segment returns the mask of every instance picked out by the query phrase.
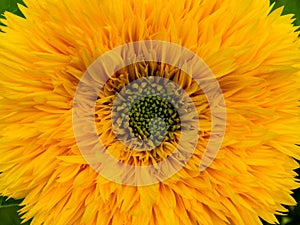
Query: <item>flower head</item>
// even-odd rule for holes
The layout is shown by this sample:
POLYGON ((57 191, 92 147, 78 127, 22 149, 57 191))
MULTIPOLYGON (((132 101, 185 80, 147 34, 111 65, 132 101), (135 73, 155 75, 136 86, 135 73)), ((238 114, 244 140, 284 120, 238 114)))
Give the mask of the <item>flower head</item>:
MULTIPOLYGON (((293 158, 300 159, 299 136, 300 131, 299 114, 300 42, 293 26, 291 16, 281 16, 281 8, 271 13, 267 0, 210 0, 169 0, 161 1, 83 0, 43 1, 26 0, 28 8, 22 7, 26 20, 7 13, 4 30, 0 35, 0 106, 0 172, 0 194, 16 198, 24 198, 22 212, 26 221, 33 217, 32 225, 49 224, 65 225, 70 224, 102 225, 113 224, 220 225, 250 225, 261 224, 259 217, 271 223, 277 222, 274 214, 287 212, 283 205, 292 205, 296 203, 290 195, 292 189, 298 188, 294 170, 299 167, 293 158), (183 95, 172 90, 181 88, 188 95, 196 110, 199 124, 199 135, 194 150, 187 146, 180 148, 180 152, 194 151, 185 164, 171 176, 149 185, 134 186, 115 182, 101 175, 83 154, 74 134, 74 106, 76 91, 86 72, 100 56, 122 45, 145 40, 162 41, 182 46, 201 58, 213 73, 222 91, 226 107, 226 128, 222 145, 210 166, 200 171, 199 167, 212 133, 212 109, 205 91, 183 69, 166 63, 155 61, 137 62, 123 67, 111 74, 98 94, 93 115, 99 140, 105 147, 105 151, 124 165, 139 167, 159 164, 175 153, 186 124, 192 114, 182 103, 183 95), (179 86, 162 91, 168 85, 155 82, 157 78, 166 79, 179 86), (163 134, 159 144, 150 136, 163 134), (151 93, 139 100, 136 93, 151 93), (128 99, 134 99, 131 110, 127 107, 128 99), (129 114, 124 120, 120 120, 123 111, 129 114), (125 100, 121 97, 123 89, 128 94, 125 100), (146 84, 140 83, 134 82, 146 78, 146 84), (152 94, 152 89, 163 95, 152 94), (171 92, 167 97, 162 94, 171 92)), ((119 173, 106 166, 106 172, 119 173)), ((215 101, 221 100, 216 96, 215 101)), ((80 124, 81 131, 84 124, 80 124)))

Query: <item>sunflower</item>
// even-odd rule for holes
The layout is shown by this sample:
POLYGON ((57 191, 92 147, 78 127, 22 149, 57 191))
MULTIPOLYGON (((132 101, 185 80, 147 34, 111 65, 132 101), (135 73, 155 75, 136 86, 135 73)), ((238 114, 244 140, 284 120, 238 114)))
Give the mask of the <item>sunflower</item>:
MULTIPOLYGON (((249 225, 262 224, 260 218, 270 223, 277 223, 276 216, 288 212, 283 206, 297 204, 290 195, 299 185, 295 179, 295 171, 299 166, 295 160, 300 158, 299 137, 300 126, 299 115, 300 43, 292 23, 292 15, 281 16, 282 8, 272 12, 267 0, 172 0, 159 1, 83 0, 42 1, 26 0, 27 7, 20 6, 26 20, 6 12, 0 39, 0 105, 0 172, 0 194, 15 198, 24 198, 21 211, 24 221, 32 218, 32 225, 67 225, 71 224, 98 225, 142 224, 191 225, 249 225), (155 52, 150 53, 152 57, 116 65, 113 74, 106 74, 92 99, 83 97, 86 92, 80 92, 80 86, 93 88, 98 80, 87 80, 108 66, 114 66, 115 57, 98 67, 97 60, 107 53, 131 43, 142 43, 141 50, 146 40, 161 42, 182 47, 202 59, 206 72, 213 76, 202 85, 185 69, 167 61, 170 57, 180 61, 180 57, 165 49, 157 52, 168 56, 165 61, 157 60, 155 52), (222 143, 217 153, 209 156, 203 167, 198 168, 207 154, 206 149, 212 139, 216 139, 212 130, 225 121, 226 125, 222 143), (94 136, 76 111, 93 99, 93 111, 87 116, 94 124, 94 136), (163 162, 167 162, 165 171, 173 171, 165 176, 159 176, 160 170, 152 170, 153 174, 140 174, 137 182, 135 172, 144 167, 157 168, 163 162), (115 164, 133 168, 128 174, 111 166, 109 159, 114 159, 115 164), (216 80, 221 92, 211 100, 209 96, 216 80), (224 112, 226 105, 226 116, 215 113, 215 107, 224 112), (94 151, 96 137, 97 143, 101 143, 101 151, 94 151), (189 142, 188 136, 196 140, 195 144, 189 142), (103 159, 103 155, 112 157, 103 159)), ((125 56, 133 51, 125 51, 125 56)))

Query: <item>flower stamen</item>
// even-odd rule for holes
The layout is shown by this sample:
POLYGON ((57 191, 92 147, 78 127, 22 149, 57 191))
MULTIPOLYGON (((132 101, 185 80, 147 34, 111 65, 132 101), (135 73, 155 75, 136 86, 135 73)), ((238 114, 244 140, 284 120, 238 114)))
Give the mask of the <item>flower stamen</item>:
POLYGON ((135 136, 139 138, 144 140, 150 137, 151 133, 150 129, 152 124, 153 132, 157 133, 161 133, 161 129, 163 129, 163 122, 164 120, 167 132, 167 135, 170 140, 174 139, 172 132, 181 128, 179 116, 175 109, 173 105, 165 99, 158 96, 151 96, 143 98, 136 103, 132 108, 129 114, 130 119, 129 121, 129 125, 131 129, 135 136), (151 124, 151 121, 155 118, 161 118, 163 121, 157 120, 151 124))

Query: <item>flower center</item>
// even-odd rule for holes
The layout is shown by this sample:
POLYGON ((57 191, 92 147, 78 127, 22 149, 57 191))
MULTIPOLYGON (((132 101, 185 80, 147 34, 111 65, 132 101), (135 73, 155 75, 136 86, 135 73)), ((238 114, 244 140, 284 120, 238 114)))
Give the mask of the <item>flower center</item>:
MULTIPOLYGON (((152 165, 161 162, 166 159, 177 149, 178 145, 183 138, 182 133, 192 129, 197 130, 193 127, 198 117, 193 113, 193 107, 198 107, 206 102, 203 92, 199 89, 197 84, 186 74, 181 69, 166 64, 154 62, 139 62, 127 66, 116 72, 107 82, 99 94, 99 98, 96 103, 95 110, 95 118, 97 131, 102 142, 107 147, 107 151, 118 160, 130 165, 152 165), (195 101, 189 99, 197 97, 195 101)), ((201 115, 209 118, 210 109, 206 111, 201 115)))
POLYGON ((141 99, 135 103, 131 110, 129 114, 129 124, 135 136, 139 138, 144 140, 150 137, 151 134, 161 134, 165 128, 167 132, 166 136, 171 140, 175 138, 172 133, 173 132, 180 129, 180 121, 179 116, 173 105, 165 99, 154 95, 155 96, 146 97, 141 99), (157 119, 154 118, 161 118, 157 119))

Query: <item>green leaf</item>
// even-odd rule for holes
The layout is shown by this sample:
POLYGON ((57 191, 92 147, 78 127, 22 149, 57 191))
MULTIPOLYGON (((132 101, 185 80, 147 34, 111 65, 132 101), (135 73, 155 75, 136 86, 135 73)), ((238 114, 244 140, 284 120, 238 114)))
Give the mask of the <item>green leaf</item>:
MULTIPOLYGON (((21 207, 19 205, 21 202, 21 200, 9 199, 5 198, 7 197, 0 196, 0 225, 20 225, 21 223, 21 221, 18 211, 21 207)), ((28 225, 31 223, 29 222, 25 223, 22 225, 28 225)))
POLYGON ((274 3, 275 1, 275 5, 274 9, 278 8, 279 7, 284 6, 283 14, 294 14, 296 19, 293 25, 300 26, 300 0, 271 0, 271 3, 274 3))
POLYGON ((8 11, 20 16, 24 17, 24 16, 20 10, 19 9, 17 5, 18 3, 21 4, 25 5, 23 1, 24 0, 0 0, 0 17, 4 18, 3 14, 4 14, 5 11, 8 11))

